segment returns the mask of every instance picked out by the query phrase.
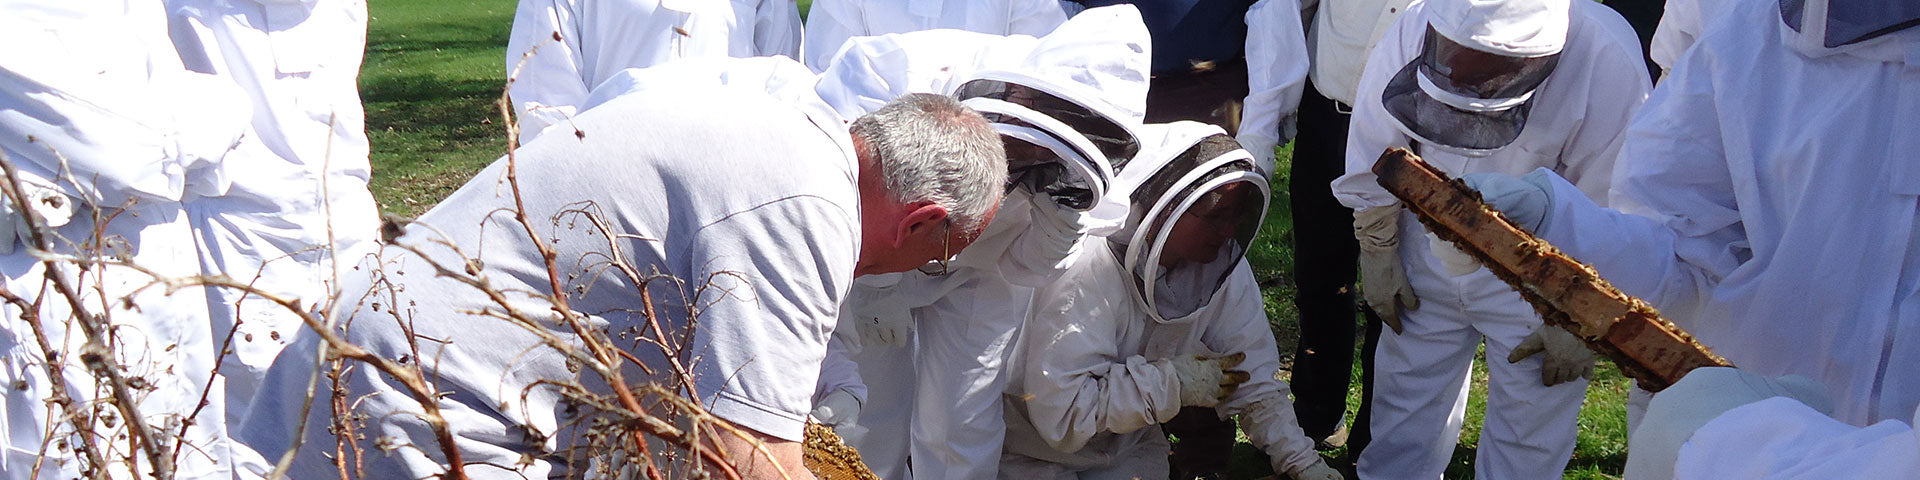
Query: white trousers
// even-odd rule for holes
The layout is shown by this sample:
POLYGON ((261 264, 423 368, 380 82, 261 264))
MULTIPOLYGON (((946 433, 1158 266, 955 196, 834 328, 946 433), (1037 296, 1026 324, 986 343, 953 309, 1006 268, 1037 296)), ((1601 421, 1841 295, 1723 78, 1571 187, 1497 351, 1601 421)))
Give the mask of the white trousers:
POLYGON ((1475 460, 1476 479, 1536 479, 1561 477, 1576 442, 1578 416, 1588 382, 1583 379, 1548 387, 1541 382, 1542 357, 1538 355, 1510 365, 1505 357, 1543 321, 1518 294, 1483 269, 1460 277, 1450 276, 1429 252, 1424 236, 1416 233, 1403 237, 1423 240, 1403 242, 1400 255, 1407 262, 1409 280, 1421 302, 1419 309, 1402 312, 1403 333, 1382 332, 1375 356, 1371 420, 1372 441, 1358 460, 1358 474, 1363 479, 1440 479, 1457 443, 1464 418, 1473 359, 1483 340, 1488 374, 1486 414, 1475 460))

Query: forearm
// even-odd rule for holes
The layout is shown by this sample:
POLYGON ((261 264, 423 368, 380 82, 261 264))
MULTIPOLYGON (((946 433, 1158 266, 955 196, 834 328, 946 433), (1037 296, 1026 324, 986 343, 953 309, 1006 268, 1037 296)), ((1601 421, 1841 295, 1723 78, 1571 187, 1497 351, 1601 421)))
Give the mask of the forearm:
MULTIPOLYGON (((805 468, 803 460, 803 448, 801 443, 783 440, 746 429, 740 429, 742 436, 723 432, 718 435, 721 454, 742 478, 752 480, 811 480, 815 477, 805 468)), ((714 467, 714 473, 720 473, 714 467)))

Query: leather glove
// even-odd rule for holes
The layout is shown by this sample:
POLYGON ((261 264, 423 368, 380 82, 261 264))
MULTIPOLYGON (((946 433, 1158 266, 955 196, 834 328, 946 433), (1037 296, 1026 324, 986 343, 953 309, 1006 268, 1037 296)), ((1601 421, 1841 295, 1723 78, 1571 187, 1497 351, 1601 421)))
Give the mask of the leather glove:
POLYGON ((1535 354, 1545 353, 1541 374, 1543 385, 1550 386, 1592 376, 1596 355, 1579 338, 1563 328, 1551 325, 1540 325, 1507 355, 1509 363, 1516 363, 1535 354))
POLYGON ((1478 260, 1455 247, 1452 243, 1442 239, 1429 231, 1426 235, 1429 242, 1429 248, 1432 255, 1439 259, 1446 271, 1451 275, 1456 277, 1465 275, 1479 270, 1482 266, 1478 260))
POLYGON ((1545 226, 1553 205, 1551 171, 1541 167, 1519 178, 1501 173, 1472 173, 1461 176, 1461 180, 1468 186, 1480 192, 1484 201, 1523 228, 1537 235, 1542 235, 1541 229, 1545 226))
POLYGON ((1743 405, 1778 396, 1785 396, 1799 401, 1820 412, 1831 414, 1831 403, 1822 384, 1807 377, 1795 375, 1769 378, 1726 367, 1707 367, 1694 370, 1670 387, 1654 395, 1638 428, 1630 436, 1625 478, 1644 479, 1669 479, 1673 477, 1678 452, 1696 430, 1727 411, 1743 405))
POLYGON ((1355 235, 1361 251, 1360 262, 1363 298, 1396 335, 1403 330, 1399 313, 1404 310, 1418 309, 1419 303, 1407 279, 1405 267, 1400 261, 1397 250, 1400 240, 1398 221, 1400 208, 1397 204, 1355 211, 1355 235))
POLYGON ((1237 391, 1238 386, 1251 378, 1250 373, 1235 369, 1245 358, 1245 353, 1236 353, 1231 355, 1216 357, 1205 357, 1189 354, 1174 358, 1171 362, 1180 385, 1181 406, 1213 407, 1237 391))
POLYGON ((820 424, 838 428, 853 424, 857 422, 861 406, 860 401, 851 393, 843 388, 828 394, 819 401, 811 412, 812 417, 820 424))
MULTIPOLYGON (((59 228, 70 222, 75 210, 75 201, 53 183, 26 172, 17 170, 23 195, 29 207, 36 213, 49 229, 59 228)), ((17 245, 30 245, 32 228, 27 216, 17 210, 12 198, 0 197, 0 213, 8 217, 0 222, 0 255, 9 255, 15 252, 17 245)))
MULTIPOLYGON (((1317 461, 1298 472, 1291 475, 1294 480, 1345 480, 1345 477, 1336 470, 1328 465, 1322 460, 1317 461)), ((1276 472, 1281 470, 1276 467, 1276 472)))
POLYGON ((896 284, 866 284, 856 281, 840 308, 836 335, 842 336, 843 345, 850 354, 857 353, 870 346, 905 346, 912 338, 914 322, 910 304, 902 300, 896 284))

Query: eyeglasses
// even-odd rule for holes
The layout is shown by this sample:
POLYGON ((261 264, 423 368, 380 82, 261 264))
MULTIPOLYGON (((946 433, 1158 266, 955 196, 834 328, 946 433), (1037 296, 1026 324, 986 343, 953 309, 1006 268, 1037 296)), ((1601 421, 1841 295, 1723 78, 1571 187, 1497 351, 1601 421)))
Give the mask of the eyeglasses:
POLYGON ((943 255, 937 259, 928 262, 917 269, 921 273, 933 277, 944 276, 950 273, 949 266, 952 257, 951 246, 951 220, 949 217, 943 225, 943 255))

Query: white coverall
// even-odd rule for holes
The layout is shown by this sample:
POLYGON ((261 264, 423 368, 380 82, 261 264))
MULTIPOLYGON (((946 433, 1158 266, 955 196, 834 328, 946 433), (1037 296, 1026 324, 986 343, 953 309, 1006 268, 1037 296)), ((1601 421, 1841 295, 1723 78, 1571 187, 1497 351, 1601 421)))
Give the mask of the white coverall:
POLYGON ((520 0, 505 55, 505 69, 511 82, 510 93, 523 144, 550 126, 564 124, 579 111, 590 90, 623 69, 654 66, 679 59, 706 57, 749 57, 782 55, 798 59, 802 37, 800 17, 794 0, 520 0))
POLYGON ((1920 411, 1913 417, 1888 418, 1864 427, 1852 425, 1833 419, 1793 399, 1777 396, 1730 410, 1699 428, 1680 451, 1675 473, 1675 479, 1700 480, 1733 478, 1783 480, 1796 479, 1807 480, 1909 478, 1920 469, 1920 434, 1911 425, 1920 425, 1920 411))
POLYGON ((1277 379, 1278 349, 1266 320, 1260 291, 1245 260, 1240 261, 1210 303, 1186 318, 1163 324, 1150 319, 1131 283, 1132 275, 1108 249, 1106 238, 1088 239, 1089 251, 1052 284, 1036 291, 1036 304, 1018 349, 1020 379, 1014 382, 1004 399, 1008 413, 1006 453, 1002 457, 999 479, 1101 479, 1156 478, 1167 474, 1169 445, 1159 426, 1181 411, 1180 385, 1170 361, 1181 354, 1247 354, 1240 368, 1252 376, 1217 407, 1222 415, 1239 415, 1241 428, 1256 447, 1269 452, 1285 452, 1273 460, 1295 473, 1319 459, 1295 419, 1287 383, 1277 379))
MULTIPOLYGON (((1400 256, 1420 307, 1402 312, 1404 332, 1382 334, 1375 358, 1375 382, 1371 426, 1375 438, 1358 460, 1361 478, 1439 478, 1458 438, 1466 404, 1470 369, 1478 345, 1485 339, 1489 373, 1487 413, 1474 469, 1478 478, 1547 478, 1559 476, 1575 445, 1577 416, 1586 386, 1584 379, 1550 387, 1542 386, 1539 357, 1511 364, 1502 360, 1543 321, 1519 295, 1485 269, 1453 277, 1433 254, 1417 217, 1403 210, 1399 214, 1400 256)), ((1573 179, 1582 194, 1604 199, 1626 124, 1649 88, 1633 31, 1617 14, 1593 2, 1574 1, 1562 56, 1555 71, 1533 92, 1531 114, 1524 129, 1512 143, 1485 157, 1466 157, 1426 144, 1416 150, 1426 161, 1450 175, 1478 172, 1522 173, 1546 167, 1573 179)), ((1396 205, 1397 200, 1380 187, 1370 169, 1382 151, 1411 143, 1382 105, 1381 95, 1388 81, 1420 52, 1428 21, 1422 4, 1415 4, 1390 28, 1373 51, 1360 84, 1347 150, 1347 174, 1332 182, 1333 193, 1342 204, 1360 210, 1396 205)))
MULTIPOLYGON (((1046 282, 1084 245, 1056 243, 1061 233, 1034 215, 1045 215, 1025 188, 1009 191, 998 214, 979 239, 951 264, 949 275, 932 278, 916 271, 857 279, 835 338, 847 345, 869 390, 853 434, 841 433, 882 478, 992 478, 996 469, 1005 435, 1000 396, 1010 378, 1005 365, 1028 310, 1033 286, 1046 282), (909 317, 914 332, 903 346, 864 344, 856 332, 858 322, 909 317)), ((1044 37, 1002 36, 955 30, 934 30, 853 39, 826 68, 819 87, 822 97, 850 119, 908 93, 948 93, 980 70, 1010 70, 1044 78, 1073 78, 1079 101, 1110 111, 1122 125, 1136 125, 1144 110, 1148 36, 1135 8, 1120 6, 1080 16, 1044 37)), ((1096 234, 1112 231, 1124 218, 1124 205, 1103 204, 1075 220, 1096 234)))
MULTIPOLYGON (((366 29, 366 4, 360 0, 308 0, 289 4, 248 0, 172 0, 167 2, 174 43, 188 69, 227 78, 245 90, 254 108, 248 135, 220 167, 209 191, 188 197, 184 203, 195 232, 202 274, 223 275, 273 293, 295 297, 316 311, 323 310, 338 280, 334 257, 354 265, 359 250, 371 247, 378 230, 378 212, 369 188, 369 147, 357 85, 366 29)), ((297 314, 255 296, 243 303, 239 290, 214 287, 208 291, 210 318, 217 341, 233 331, 232 353, 222 359, 226 393, 233 401, 227 419, 237 425, 267 368, 296 329, 304 328, 297 314)))
POLYGON ((938 29, 954 29, 1003 36, 1012 35, 1043 36, 1052 31, 1068 19, 1058 0, 818 0, 811 5, 805 28, 805 63, 816 72, 823 72, 851 38, 938 29))
MULTIPOLYGON (((239 142, 249 116, 244 94, 224 80, 187 71, 167 38, 165 12, 157 1, 0 1, 0 38, 21 48, 0 49, 0 149, 24 179, 34 179, 61 193, 71 220, 46 231, 52 252, 94 260, 123 259, 165 277, 198 275, 190 228, 179 201, 239 142), (81 246, 105 238, 108 246, 81 246)), ((39 302, 38 323, 46 336, 38 338, 17 303, 0 305, 0 345, 6 360, 0 378, 4 386, 0 475, 9 478, 78 478, 85 470, 75 445, 89 437, 110 463, 103 470, 114 477, 134 478, 125 459, 137 459, 140 477, 154 468, 122 438, 127 422, 108 400, 107 390, 82 362, 88 340, 64 296, 47 285, 47 266, 9 233, 0 263, 6 291, 26 302, 39 302), (64 379, 63 386, 71 398, 95 413, 88 431, 77 432, 67 418, 75 413, 50 402, 56 388, 49 376, 49 361, 64 379)), ((220 344, 205 319, 206 301, 201 289, 146 288, 155 278, 127 267, 96 265, 83 270, 73 262, 61 261, 55 274, 76 288, 84 311, 101 319, 103 336, 129 385, 138 413, 170 456, 179 448, 175 473, 180 478, 230 477, 224 398, 215 390, 207 394, 220 344), (191 415, 193 424, 182 432, 181 422, 191 415)), ((6 223, 23 215, 9 205, 6 223)))
POLYGON ((1679 61, 1627 130, 1609 210, 1581 199, 1567 183, 1556 179, 1543 236, 1565 252, 1590 264, 1624 292, 1644 299, 1740 369, 1767 376, 1798 374, 1820 381, 1832 396, 1835 419, 1857 426, 1889 419, 1905 420, 1920 404, 1920 379, 1900 372, 1920 362, 1920 340, 1901 333, 1920 325, 1920 164, 1900 161, 1902 152, 1920 148, 1920 137, 1906 133, 1920 113, 1920 31, 1909 29, 1837 49, 1804 48, 1794 43, 1774 2, 1745 2, 1708 26, 1696 44, 1679 61))

